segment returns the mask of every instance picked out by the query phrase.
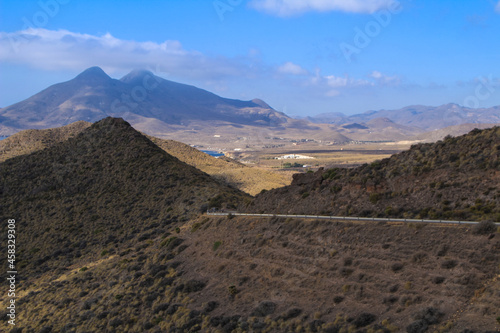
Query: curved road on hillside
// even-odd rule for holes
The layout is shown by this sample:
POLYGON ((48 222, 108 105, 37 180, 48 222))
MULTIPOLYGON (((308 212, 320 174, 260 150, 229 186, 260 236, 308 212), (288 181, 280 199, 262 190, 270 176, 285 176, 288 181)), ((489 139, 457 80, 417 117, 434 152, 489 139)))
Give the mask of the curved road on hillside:
MULTIPOLYGON (((481 223, 476 221, 461 221, 439 220, 415 219, 384 218, 353 217, 328 216, 310 215, 302 215, 280 214, 254 214, 248 213, 226 212, 207 212, 207 215, 212 216, 226 216, 230 215, 235 216, 262 217, 271 217, 290 218, 313 219, 331 220, 344 221, 371 221, 394 222, 422 223, 427 223, 467 225, 471 225, 481 223)), ((495 223, 495 225, 500 226, 500 223, 495 223)))

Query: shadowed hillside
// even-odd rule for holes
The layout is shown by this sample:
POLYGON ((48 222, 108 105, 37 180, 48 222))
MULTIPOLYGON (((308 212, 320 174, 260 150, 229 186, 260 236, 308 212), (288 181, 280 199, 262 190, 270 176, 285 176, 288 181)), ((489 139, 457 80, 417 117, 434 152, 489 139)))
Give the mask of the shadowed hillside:
MULTIPOLYGON (((252 167, 239 163, 232 159, 228 158, 215 158, 181 142, 170 140, 165 140, 153 137, 147 137, 169 154, 188 164, 209 174, 223 183, 228 184, 252 195, 259 193, 263 189, 267 190, 287 185, 290 183, 290 178, 277 173, 252 167)), ((77 135, 91 125, 91 123, 81 121, 62 127, 43 130, 27 130, 19 132, 0 142, 0 162, 16 156, 27 154, 50 147, 55 144, 66 140, 77 135)))
POLYGON ((14 218, 18 221, 20 230, 26 230, 19 235, 19 243, 24 244, 19 263, 24 274, 41 274, 47 271, 57 271, 81 260, 87 261, 98 257, 101 250, 116 251, 118 244, 132 242, 139 237, 149 237, 142 234, 160 234, 168 228, 204 211, 210 206, 234 208, 247 197, 244 193, 216 182, 208 175, 182 162, 163 151, 121 119, 108 118, 93 125, 75 137, 44 150, 7 160, 0 167, 2 219, 14 218))
POLYGON ((307 213, 346 216, 394 217, 444 219, 476 220, 489 219, 500 221, 500 126, 484 130, 473 130, 469 134, 458 137, 450 137, 436 143, 415 145, 409 150, 385 159, 353 169, 344 169, 336 168, 308 174, 295 175, 292 185, 258 195, 249 208, 253 212, 307 213))

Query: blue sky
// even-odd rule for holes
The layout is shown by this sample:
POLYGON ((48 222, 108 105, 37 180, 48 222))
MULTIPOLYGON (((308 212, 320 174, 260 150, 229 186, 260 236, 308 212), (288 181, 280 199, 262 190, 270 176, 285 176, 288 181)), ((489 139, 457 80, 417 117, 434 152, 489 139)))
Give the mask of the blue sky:
POLYGON ((119 78, 135 68, 147 69, 164 78, 201 87, 224 97, 247 100, 260 97, 276 109, 295 116, 313 115, 326 112, 359 113, 369 110, 394 109, 414 104, 435 105, 454 103, 476 108, 500 105, 500 2, 496 0, 400 0, 196 0, 144 1, 44 0, 34 1, 0 0, 0 106, 7 106, 26 98, 55 83, 69 80, 88 67, 100 66, 112 77, 119 78))

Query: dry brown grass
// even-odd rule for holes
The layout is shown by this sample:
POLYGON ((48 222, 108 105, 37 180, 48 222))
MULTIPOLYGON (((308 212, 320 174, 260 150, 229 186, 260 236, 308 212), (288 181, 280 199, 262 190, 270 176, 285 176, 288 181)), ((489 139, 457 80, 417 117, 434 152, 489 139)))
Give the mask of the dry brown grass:
POLYGON ((25 130, 17 133, 5 139, 0 141, 0 162, 16 156, 28 154, 46 148, 75 136, 85 129, 92 125, 90 123, 83 121, 79 121, 62 127, 43 130, 25 130))
POLYGON ((202 152, 195 148, 177 141, 154 138, 150 137, 153 142, 168 153, 189 164, 203 171, 225 183, 232 185, 243 191, 252 195, 256 195, 262 191, 285 186, 290 184, 291 180, 290 176, 282 173, 274 172, 257 167, 245 165, 229 158, 216 158, 202 152))
MULTIPOLYGON (((476 236, 469 227, 426 226, 417 231, 406 225, 390 225, 382 223, 342 223, 288 219, 222 218, 200 218, 196 229, 186 228, 182 236, 189 247, 179 256, 186 274, 185 278, 198 279, 202 276, 207 285, 205 291, 193 299, 193 309, 210 299, 224 300, 212 315, 222 316, 251 313, 260 302, 269 301, 277 304, 269 325, 294 308, 302 309, 299 324, 306 327, 318 316, 326 324, 335 322, 337 318, 358 318, 362 312, 373 314, 376 318, 375 325, 398 327, 397 331, 405 331, 418 312, 425 308, 434 307, 445 315, 432 328, 437 331, 448 325, 458 332, 466 328, 487 330, 497 328, 496 317, 500 315, 498 304, 498 254, 496 249, 498 242, 487 242, 487 236, 476 236), (238 290, 233 299, 228 296, 227 288, 232 285, 238 290), (458 262, 454 268, 443 268, 443 262, 452 260, 458 262), (223 241, 217 251, 212 250, 213 241, 223 241), (444 244, 447 249, 445 256, 437 256, 444 244)), ((284 322, 282 331, 291 331, 296 329, 292 321, 284 322)), ((342 320, 341 325, 350 326, 342 320)))

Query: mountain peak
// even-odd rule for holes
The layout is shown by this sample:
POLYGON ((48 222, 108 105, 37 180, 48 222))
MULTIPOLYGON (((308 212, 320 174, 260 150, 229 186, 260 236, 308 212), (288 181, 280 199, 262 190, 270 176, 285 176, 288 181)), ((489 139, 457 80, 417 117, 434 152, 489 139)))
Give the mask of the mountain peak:
POLYGON ((96 138, 101 138, 105 137, 107 142, 120 142, 124 137, 135 138, 145 138, 141 133, 137 131, 127 122, 121 118, 107 117, 96 122, 87 129, 84 134, 88 135, 88 140, 96 140, 96 138))
POLYGON ((125 83, 131 83, 138 80, 143 80, 145 76, 149 76, 154 77, 155 75, 150 71, 142 69, 135 69, 120 79, 120 81, 121 81, 125 83))
POLYGON ((123 128, 131 127, 131 125, 126 121, 122 118, 107 117, 95 123, 93 126, 100 127, 125 127, 123 128))
POLYGON ((264 108, 272 109, 267 103, 260 99, 256 98, 250 101, 254 102, 253 103, 258 105, 264 108))
POLYGON ((112 79, 99 67, 95 66, 87 69, 74 78, 77 80, 88 81, 97 81, 108 80, 112 79))

